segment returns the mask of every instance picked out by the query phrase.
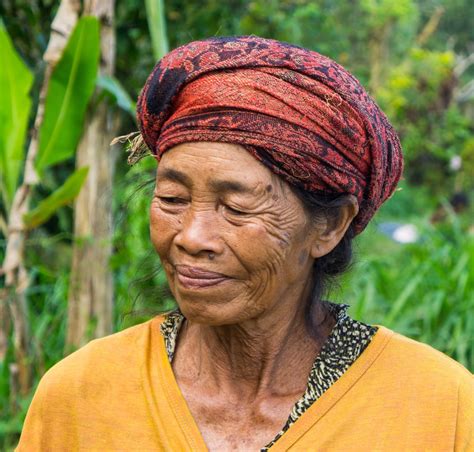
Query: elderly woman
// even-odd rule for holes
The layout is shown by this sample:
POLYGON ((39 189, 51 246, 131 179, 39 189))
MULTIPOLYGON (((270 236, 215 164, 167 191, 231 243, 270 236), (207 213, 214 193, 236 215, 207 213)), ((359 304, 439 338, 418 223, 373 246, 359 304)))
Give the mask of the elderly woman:
POLYGON ((363 230, 380 205, 393 193, 403 168, 399 140, 384 115, 354 77, 333 61, 315 52, 272 40, 246 36, 193 42, 171 52, 156 65, 139 98, 138 117, 143 140, 159 162, 150 214, 151 236, 179 309, 108 337, 94 341, 57 364, 43 377, 28 413, 18 451, 130 450, 203 451, 313 450, 368 451, 473 450, 474 388, 471 374, 459 364, 431 348, 394 333, 383 326, 371 326, 349 318, 346 305, 336 305, 322 300, 326 280, 344 270, 351 261, 351 239, 363 230))

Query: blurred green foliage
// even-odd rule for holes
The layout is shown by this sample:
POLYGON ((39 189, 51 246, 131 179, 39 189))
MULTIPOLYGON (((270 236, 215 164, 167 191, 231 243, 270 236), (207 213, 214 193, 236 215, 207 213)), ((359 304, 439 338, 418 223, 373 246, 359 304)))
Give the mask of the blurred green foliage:
MULTIPOLYGON (((396 2, 385 0, 278 0, 205 0, 199 1, 169 0, 165 2, 168 40, 171 49, 191 40, 217 35, 253 34, 292 42, 324 53, 344 65, 369 87, 401 135, 406 161, 406 179, 357 242, 357 264, 332 293, 331 298, 352 304, 352 313, 356 318, 383 325, 434 346, 474 370, 474 299, 474 242, 472 196, 474 165, 474 104, 468 86, 473 74, 472 65, 460 70, 462 61, 474 47, 472 20, 474 3, 469 0, 403 0, 396 2), (397 244, 380 233, 378 226, 385 221, 415 223, 420 231, 420 241, 405 245, 397 244), (421 45, 418 38, 438 7, 444 8, 439 25, 421 45), (458 192, 465 194, 472 204, 457 215, 448 200, 458 192), (440 212, 439 219, 434 225, 431 218, 440 212)), ((123 157, 117 168, 113 202, 115 210, 115 252, 111 262, 115 280, 115 325, 120 329, 142 321, 173 304, 159 261, 149 241, 148 213, 156 163, 148 157, 129 170, 123 157)), ((65 207, 30 235, 28 242, 27 264, 32 273, 28 295, 35 353, 34 362, 37 379, 63 356, 72 237, 72 209, 65 207)), ((134 108, 127 94, 134 100, 155 62, 144 0, 123 0, 116 5, 117 53, 116 79, 99 79, 99 84, 115 103, 116 114, 122 116, 123 132, 128 133, 137 127, 129 112, 134 108)), ((19 54, 35 76, 32 93, 33 105, 37 104, 38 90, 43 68, 41 56, 46 47, 51 22, 58 5, 56 0, 2 1, 0 14, 19 54)), ((9 449, 16 441, 30 399, 10 400, 8 364, 13 359, 9 354, 0 366, 0 449, 9 449)), ((41 200, 73 171, 73 162, 65 161, 47 173, 35 196, 41 200)))
POLYGON ((358 261, 353 271, 344 278, 341 291, 336 297, 353 306, 351 312, 353 316, 370 323, 388 326, 402 334, 429 344, 454 358, 468 368, 474 369, 474 346, 473 342, 474 320, 473 310, 474 278, 474 235, 466 236, 457 218, 453 215, 448 226, 441 228, 427 224, 419 223, 422 238, 420 243, 401 246, 393 243, 390 239, 379 234, 373 225, 363 234, 357 244, 358 261))
POLYGON ((378 91, 378 99, 382 107, 394 124, 402 138, 406 157, 406 168, 405 175, 412 184, 426 186, 439 196, 458 190, 471 190, 473 186, 472 178, 467 177, 473 170, 470 156, 472 152, 472 138, 474 130, 472 119, 461 110, 463 106, 453 101, 458 82, 454 74, 455 56, 451 51, 431 51, 414 47, 407 54, 402 63, 391 69, 387 76, 386 84, 378 91), (457 172, 450 167, 451 161, 459 156, 465 164, 457 172))

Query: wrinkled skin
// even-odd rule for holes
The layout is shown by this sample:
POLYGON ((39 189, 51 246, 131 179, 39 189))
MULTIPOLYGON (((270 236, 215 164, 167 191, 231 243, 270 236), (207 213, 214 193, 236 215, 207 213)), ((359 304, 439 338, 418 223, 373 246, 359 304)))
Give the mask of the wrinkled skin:
MULTIPOLYGON (((304 391, 311 366, 322 345, 309 335, 304 325, 304 304, 311 286, 311 269, 315 259, 328 253, 339 242, 357 211, 356 200, 345 209, 338 224, 329 229, 324 223, 312 221, 287 183, 278 178, 239 145, 200 142, 179 145, 164 154, 158 166, 156 187, 151 207, 151 239, 160 257, 173 295, 187 320, 181 330, 173 365, 176 379, 207 445, 212 450, 257 450, 269 442, 284 425, 292 406, 304 391), (190 287, 181 281, 179 273, 182 266, 189 266, 226 275, 222 282, 208 287, 190 287)), ((326 338, 335 321, 328 316, 320 326, 319 337, 326 338)))

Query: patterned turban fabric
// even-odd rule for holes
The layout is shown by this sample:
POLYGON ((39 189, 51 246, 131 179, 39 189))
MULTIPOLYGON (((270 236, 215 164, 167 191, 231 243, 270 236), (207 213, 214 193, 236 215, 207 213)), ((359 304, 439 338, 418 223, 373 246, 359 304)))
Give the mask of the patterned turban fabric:
POLYGON ((399 138, 384 114, 354 76, 334 61, 314 51, 274 40, 251 36, 217 37, 189 43, 172 51, 159 61, 148 78, 138 100, 137 115, 141 133, 146 144, 158 160, 167 150, 179 144, 198 141, 232 143, 241 145, 257 159, 290 184, 306 191, 328 194, 352 194, 358 199, 359 212, 353 222, 355 233, 360 233, 380 206, 394 191, 401 176, 403 160, 399 138))

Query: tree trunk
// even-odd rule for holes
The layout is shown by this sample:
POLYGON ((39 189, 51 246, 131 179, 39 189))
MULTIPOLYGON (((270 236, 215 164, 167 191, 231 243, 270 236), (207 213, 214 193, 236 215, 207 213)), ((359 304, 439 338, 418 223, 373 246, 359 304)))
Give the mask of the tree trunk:
MULTIPOLYGON (((2 330, 0 336, 0 344, 4 342, 9 333, 10 325, 10 319, 13 327, 13 341, 15 362, 11 364, 11 387, 18 390, 23 396, 29 392, 31 383, 31 357, 29 353, 30 338, 27 303, 25 293, 29 283, 24 261, 26 230, 22 217, 28 212, 32 187, 38 183, 38 177, 34 168, 34 163, 38 149, 38 131, 43 119, 45 98, 52 70, 60 58, 72 31, 77 22, 81 5, 79 0, 62 0, 57 13, 52 23, 50 40, 43 59, 46 63, 44 79, 40 92, 38 107, 31 138, 26 157, 24 179, 15 194, 8 220, 7 246, 2 271, 5 275, 5 290, 0 291, 0 326, 2 330), (8 304, 9 312, 5 309, 8 304)), ((6 351, 6 347, 2 346, 0 352, 6 351)))
MULTIPOLYGON (((107 103, 103 101, 90 112, 86 122, 85 130, 76 154, 76 167, 89 166, 89 171, 87 180, 75 202, 74 246, 69 293, 67 338, 66 343, 66 353, 82 345, 92 338, 106 335, 112 333, 113 317, 113 292, 112 275, 109 265, 112 249, 112 186, 115 162, 115 155, 110 143, 117 130, 117 122, 112 119, 107 103)), ((114 71, 115 55, 115 33, 113 28, 114 10, 114 0, 85 0, 84 14, 98 17, 101 24, 100 40, 101 44, 101 56, 100 71, 101 75, 112 75, 114 71)))

